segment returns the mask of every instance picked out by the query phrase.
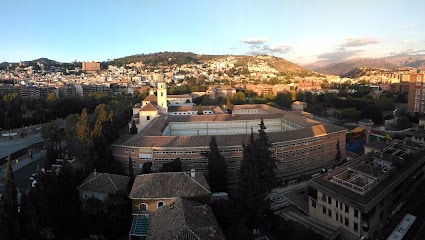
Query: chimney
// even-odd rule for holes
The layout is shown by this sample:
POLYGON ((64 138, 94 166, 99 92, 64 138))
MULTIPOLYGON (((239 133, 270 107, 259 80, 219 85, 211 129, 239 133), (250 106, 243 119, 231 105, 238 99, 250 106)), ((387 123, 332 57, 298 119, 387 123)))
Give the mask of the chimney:
POLYGON ((190 174, 192 178, 195 178, 196 173, 195 169, 192 168, 191 170, 191 174, 190 174))

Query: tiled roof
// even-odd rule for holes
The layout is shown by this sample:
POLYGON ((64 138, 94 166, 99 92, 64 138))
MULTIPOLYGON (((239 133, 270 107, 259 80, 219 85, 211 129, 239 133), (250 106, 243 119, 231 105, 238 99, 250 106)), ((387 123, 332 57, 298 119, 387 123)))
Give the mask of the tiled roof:
POLYGON ((157 97, 154 95, 149 95, 142 101, 157 102, 157 97))
MULTIPOLYGON (((168 106, 169 112, 187 111, 198 111, 199 107, 200 106, 168 106)), ((202 106, 202 110, 205 111, 207 111, 208 110, 218 114, 222 114, 224 113, 221 109, 220 107, 214 106, 202 106)))
MULTIPOLYGON (((209 146, 211 136, 205 135, 201 135, 199 136, 141 136, 138 138, 134 138, 130 141, 125 142, 124 145, 130 146, 145 147, 200 147, 209 146)), ((296 130, 292 130, 281 132, 271 132, 267 133, 270 141, 273 143, 289 141, 332 133, 345 130, 344 128, 328 125, 316 125, 296 130)), ((246 144, 250 134, 237 134, 230 137, 227 135, 217 135, 216 137, 218 146, 236 146, 241 145, 243 140, 246 144)), ((257 136, 257 132, 253 135, 257 136)))
POLYGON ((180 198, 176 198, 174 201, 161 207, 151 215, 149 225, 147 239, 152 240, 160 239, 163 240, 174 239, 179 240, 188 239, 211 240, 219 239, 218 240, 225 239, 224 235, 221 230, 210 207, 198 203, 190 200, 180 198))
POLYGON ((121 192, 119 191, 125 192, 130 178, 127 176, 113 174, 107 173, 92 172, 78 187, 78 189, 84 191, 88 191, 107 194, 121 192))
POLYGON ((188 94, 183 94, 181 95, 167 95, 167 98, 171 98, 169 99, 174 98, 190 98, 192 97, 188 94))
POLYGON ((194 178, 190 176, 190 173, 182 172, 169 172, 164 173, 155 173, 139 175, 136 178, 134 182, 128 198, 162 198, 185 197, 190 197, 208 195, 211 193, 209 186, 202 172, 196 172, 194 178))
POLYGON ((140 111, 158 111, 158 109, 151 103, 149 103, 147 104, 142 107, 140 111))

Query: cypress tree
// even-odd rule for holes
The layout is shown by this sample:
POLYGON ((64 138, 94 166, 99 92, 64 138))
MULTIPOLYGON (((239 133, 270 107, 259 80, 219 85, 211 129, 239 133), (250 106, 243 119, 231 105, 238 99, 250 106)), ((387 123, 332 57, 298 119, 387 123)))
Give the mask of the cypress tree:
POLYGON ((129 168, 129 173, 130 181, 131 183, 134 179, 134 173, 133 164, 131 156, 129 156, 128 162, 129 168))
POLYGON ((339 137, 336 144, 336 149, 335 162, 338 164, 340 162, 341 158, 341 153, 340 144, 339 137))
POLYGON ((218 148, 216 137, 212 135, 210 142, 210 151, 205 154, 208 160, 207 171, 208 169, 208 178, 210 187, 213 192, 227 192, 227 165, 224 158, 221 154, 218 148))
POLYGON ((239 178, 237 187, 239 200, 241 204, 242 211, 247 214, 247 219, 248 227, 255 227, 259 225, 264 212, 268 207, 265 197, 277 184, 275 173, 276 164, 272 156, 270 149, 271 144, 265 131, 266 128, 261 118, 259 134, 257 139, 254 138, 253 130, 251 133, 248 144, 243 143, 243 158, 239 172, 239 178))
POLYGON ((0 224, 1 228, 0 235, 0 239, 20 239, 20 229, 18 211, 18 205, 17 192, 14 177, 13 171, 11 165, 11 158, 9 154, 7 163, 5 179, 4 180, 4 185, 3 198, 0 203, 0 209, 2 214, 0 216, 0 224))

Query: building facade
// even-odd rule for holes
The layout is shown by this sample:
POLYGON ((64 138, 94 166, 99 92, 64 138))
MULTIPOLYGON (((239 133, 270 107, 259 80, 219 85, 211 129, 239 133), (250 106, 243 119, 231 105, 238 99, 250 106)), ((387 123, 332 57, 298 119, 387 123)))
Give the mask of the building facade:
POLYGON ((413 114, 422 114, 425 112, 424 110, 425 93, 424 89, 425 87, 424 74, 418 73, 414 73, 416 74, 410 74, 409 77, 409 81, 408 102, 407 109, 408 113, 413 114))
POLYGON ((413 193, 419 181, 416 177, 421 172, 425 162, 425 149, 423 145, 405 141, 394 140, 378 153, 372 152, 359 157, 336 169, 310 180, 308 184, 308 192, 309 214, 312 218, 341 229, 341 239, 379 239, 386 236, 381 236, 383 223, 394 214, 413 193))
POLYGON ((95 62, 91 61, 93 62, 83 62, 82 65, 82 71, 91 72, 100 71, 100 64, 99 62, 95 62))
MULTIPOLYGON (((277 162, 277 176, 283 181, 318 172, 325 168, 332 168, 336 163, 337 145, 345 147, 345 128, 323 124, 300 112, 284 111, 265 105, 242 105, 239 110, 237 105, 235 112, 243 112, 239 114, 228 114, 224 113, 199 115, 161 115, 153 120, 136 135, 132 135, 128 138, 116 143, 112 146, 114 158, 122 162, 123 169, 127 169, 129 155, 134 160, 135 173, 141 173, 144 163, 151 162, 154 171, 159 171, 163 164, 180 157, 183 170, 197 169, 195 171, 206 171, 208 161, 203 154, 209 151, 209 143, 212 136, 216 136, 218 146, 221 153, 226 160, 229 174, 228 178, 229 182, 235 182, 243 154, 243 143, 249 142, 249 137, 252 131, 256 137, 259 129, 259 123, 263 120, 272 145, 270 149, 277 162)), ((345 148, 340 147, 341 156, 345 157, 345 148)))

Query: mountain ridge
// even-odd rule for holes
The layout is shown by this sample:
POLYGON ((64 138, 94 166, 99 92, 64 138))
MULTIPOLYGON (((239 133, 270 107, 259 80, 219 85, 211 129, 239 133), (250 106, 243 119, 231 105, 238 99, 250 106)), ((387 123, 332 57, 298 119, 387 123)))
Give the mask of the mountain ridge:
POLYGON ((420 70, 425 70, 425 54, 412 55, 406 54, 401 54, 397 55, 377 58, 358 58, 350 59, 345 61, 337 62, 332 63, 324 61, 318 61, 314 63, 310 64, 303 65, 303 67, 316 72, 324 74, 328 74, 342 76, 349 76, 349 73, 357 68, 364 68, 362 67, 375 68, 393 69, 404 68, 416 68, 420 70))

